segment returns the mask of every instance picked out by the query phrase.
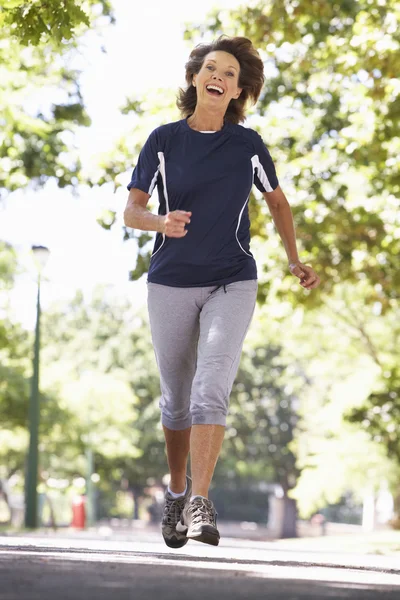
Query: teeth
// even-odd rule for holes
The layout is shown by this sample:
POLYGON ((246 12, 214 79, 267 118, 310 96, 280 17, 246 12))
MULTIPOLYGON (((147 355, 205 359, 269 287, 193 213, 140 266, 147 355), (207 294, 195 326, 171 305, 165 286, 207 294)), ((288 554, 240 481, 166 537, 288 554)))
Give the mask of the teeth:
POLYGON ((207 90, 212 89, 216 90, 217 91, 221 94, 223 94, 223 89, 215 85, 212 84, 207 86, 207 90))

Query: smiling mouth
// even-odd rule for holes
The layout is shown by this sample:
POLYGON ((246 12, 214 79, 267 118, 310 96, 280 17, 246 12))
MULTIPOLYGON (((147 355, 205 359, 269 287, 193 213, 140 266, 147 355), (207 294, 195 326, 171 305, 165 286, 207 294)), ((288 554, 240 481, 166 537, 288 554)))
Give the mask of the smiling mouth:
POLYGON ((220 86, 212 84, 210 84, 206 86, 206 89, 209 94, 215 96, 222 96, 224 93, 224 91, 220 86))

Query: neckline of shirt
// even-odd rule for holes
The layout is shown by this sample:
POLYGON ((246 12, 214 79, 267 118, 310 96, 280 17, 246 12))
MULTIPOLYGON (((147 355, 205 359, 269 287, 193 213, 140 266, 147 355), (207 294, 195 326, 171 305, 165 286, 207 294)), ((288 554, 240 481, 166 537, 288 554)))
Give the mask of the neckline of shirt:
POLYGON ((200 131, 192 129, 189 125, 187 121, 187 118, 186 118, 182 120, 184 127, 192 133, 195 134, 204 136, 205 133, 211 133, 215 135, 224 133, 228 128, 228 123, 226 120, 221 130, 215 131, 200 131))

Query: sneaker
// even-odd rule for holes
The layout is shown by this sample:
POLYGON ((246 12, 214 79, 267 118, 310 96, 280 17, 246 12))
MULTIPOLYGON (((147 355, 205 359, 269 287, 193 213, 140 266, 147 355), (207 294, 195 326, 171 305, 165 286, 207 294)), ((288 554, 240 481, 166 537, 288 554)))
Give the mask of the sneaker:
POLYGON ((165 501, 162 522, 162 534, 166 545, 172 548, 179 548, 184 546, 188 540, 185 533, 176 531, 176 525, 180 520, 182 512, 191 495, 192 483, 191 479, 187 476, 186 480, 187 484, 187 489, 185 495, 179 498, 173 498, 167 489, 165 493, 165 501))
POLYGON ((219 544, 220 536, 216 524, 217 513, 212 502, 205 498, 200 496, 187 503, 182 513, 180 521, 176 526, 176 531, 180 533, 186 533, 187 538, 197 541, 217 546, 219 544))

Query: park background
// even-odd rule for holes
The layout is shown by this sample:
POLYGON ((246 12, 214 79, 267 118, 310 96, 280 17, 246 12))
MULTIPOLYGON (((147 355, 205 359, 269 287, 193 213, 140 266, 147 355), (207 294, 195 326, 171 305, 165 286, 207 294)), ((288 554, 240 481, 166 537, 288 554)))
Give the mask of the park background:
POLYGON ((231 398, 231 413, 212 491, 221 518, 271 525, 272 511, 276 536, 296 536, 299 524, 322 514, 327 521, 359 525, 368 531, 378 527, 399 527, 400 493, 399 249, 400 65, 400 5, 393 0, 329 0, 161 2, 96 1, 30 2, 0 0, 0 437, 1 521, 5 527, 23 527, 24 487, 29 439, 29 409, 35 332, 37 271, 31 252, 32 245, 48 246, 51 256, 41 275, 42 318, 40 362, 39 493, 40 525, 70 525, 74 499, 89 492, 88 523, 110 519, 150 519, 149 506, 159 499, 167 469, 158 409, 159 384, 146 313, 146 273, 153 236, 124 228, 122 217, 130 175, 144 141, 155 126, 180 118, 175 103, 177 88, 184 85, 184 66, 192 46, 224 34, 250 36, 265 64, 266 83, 258 104, 250 110, 246 125, 259 130, 274 159, 281 185, 293 208, 301 259, 313 265, 323 281, 318 291, 305 292, 288 272, 285 253, 263 199, 256 190, 251 198, 252 248, 259 267, 259 301, 231 398))

